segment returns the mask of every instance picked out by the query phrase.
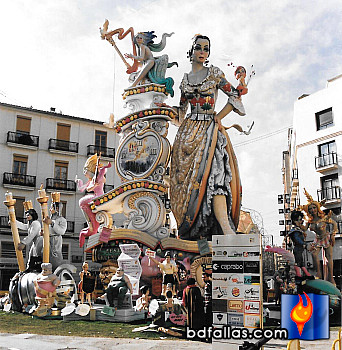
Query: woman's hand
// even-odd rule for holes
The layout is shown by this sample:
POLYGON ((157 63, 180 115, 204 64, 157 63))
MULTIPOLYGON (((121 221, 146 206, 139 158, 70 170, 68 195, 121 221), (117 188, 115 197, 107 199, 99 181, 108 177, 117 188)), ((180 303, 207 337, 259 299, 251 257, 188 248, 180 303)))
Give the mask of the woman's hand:
POLYGON ((331 235, 330 241, 331 243, 332 248, 335 244, 335 235, 331 235))
POLYGON ((22 251, 26 246, 26 245, 22 243, 18 243, 17 249, 20 251, 22 251))
POLYGON ((133 59, 133 55, 131 54, 126 54, 128 53, 124 54, 125 58, 129 58, 133 59))
POLYGON ((218 130, 221 131, 222 127, 221 118, 217 116, 219 115, 215 115, 214 120, 216 124, 217 122, 218 126, 218 130))

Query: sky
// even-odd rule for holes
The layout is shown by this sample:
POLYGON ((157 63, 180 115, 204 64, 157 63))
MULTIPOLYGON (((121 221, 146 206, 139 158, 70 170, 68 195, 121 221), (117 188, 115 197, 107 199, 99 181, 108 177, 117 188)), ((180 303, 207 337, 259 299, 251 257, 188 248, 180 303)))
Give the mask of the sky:
MULTIPOLYGON (((249 83, 249 93, 242 98, 247 113, 244 118, 232 113, 222 121, 225 126, 237 123, 246 128, 254 121, 254 127, 250 136, 240 135, 235 129, 229 132, 238 160, 243 192, 242 206, 260 213, 266 233, 278 238, 280 232, 277 196, 283 192, 281 171, 282 165, 282 151, 287 150, 287 128, 292 126, 293 106, 296 99, 304 93, 309 94, 325 88, 327 80, 342 73, 342 3, 338 0, 320 1, 274 0, 198 0, 194 1, 174 0, 137 1, 95 0, 1 0, 0 5, 0 101, 45 110, 53 107, 64 114, 107 122, 110 113, 114 112, 116 120, 129 113, 123 108, 122 91, 129 86, 124 64, 109 43, 101 40, 99 30, 105 20, 109 19, 109 30, 133 27, 136 32, 154 30, 158 40, 164 32, 175 34, 168 39, 166 47, 162 53, 169 54, 169 61, 177 61, 179 66, 170 68, 166 73, 175 80, 175 97, 166 101, 169 105, 179 105, 179 87, 183 74, 191 69, 186 53, 190 49, 192 37, 198 33, 209 36, 211 40, 210 64, 221 68, 230 82, 235 85, 234 68, 227 64, 244 65, 249 73, 252 64, 256 73, 249 83)), ((116 42, 122 53, 132 53, 132 47, 129 38, 116 42)), ((216 106, 218 111, 227 101, 222 93, 216 106)), ((172 143, 177 128, 171 127, 169 137, 172 143)))

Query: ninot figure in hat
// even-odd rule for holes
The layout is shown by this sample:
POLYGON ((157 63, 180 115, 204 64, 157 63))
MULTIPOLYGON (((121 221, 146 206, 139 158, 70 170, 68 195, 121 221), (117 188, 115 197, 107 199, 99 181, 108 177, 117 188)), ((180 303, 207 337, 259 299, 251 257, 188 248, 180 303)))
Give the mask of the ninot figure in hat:
POLYGON ((83 213, 88 224, 88 227, 80 231, 79 241, 80 247, 83 247, 86 238, 96 233, 99 227, 99 224, 96 220, 95 215, 92 211, 89 204, 94 198, 100 196, 104 194, 103 188, 106 180, 105 176, 107 169, 111 167, 111 163, 108 163, 106 166, 100 163, 100 157, 95 154, 89 157, 85 163, 83 172, 88 180, 84 185, 82 180, 77 178, 76 175, 75 181, 77 184, 78 190, 82 192, 86 191, 89 192, 93 192, 93 194, 86 195, 79 200, 79 205, 83 213))

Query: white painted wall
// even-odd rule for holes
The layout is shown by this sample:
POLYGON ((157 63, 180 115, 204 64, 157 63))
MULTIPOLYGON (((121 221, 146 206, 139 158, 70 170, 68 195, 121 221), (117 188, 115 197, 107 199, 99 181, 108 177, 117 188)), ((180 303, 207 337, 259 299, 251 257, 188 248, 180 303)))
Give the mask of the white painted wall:
MULTIPOLYGON (((299 183, 300 198, 302 204, 307 202, 303 192, 304 186, 316 201, 317 197, 317 190, 321 188, 321 183, 320 178, 324 175, 336 173, 336 169, 322 174, 316 171, 315 164, 315 157, 318 156, 318 145, 335 140, 336 144, 338 161, 338 174, 340 187, 342 183, 342 172, 341 168, 342 162, 342 135, 330 138, 329 137, 334 133, 342 131, 342 76, 335 80, 328 82, 326 88, 308 96, 296 101, 294 105, 292 148, 295 144, 297 148, 297 160, 299 183), (322 111, 332 107, 334 121, 334 125, 325 129, 317 131, 315 113, 322 111), (329 138, 303 147, 298 147, 301 144, 315 140, 322 137, 329 138)), ((292 152, 292 166, 295 155, 294 152, 292 152)))

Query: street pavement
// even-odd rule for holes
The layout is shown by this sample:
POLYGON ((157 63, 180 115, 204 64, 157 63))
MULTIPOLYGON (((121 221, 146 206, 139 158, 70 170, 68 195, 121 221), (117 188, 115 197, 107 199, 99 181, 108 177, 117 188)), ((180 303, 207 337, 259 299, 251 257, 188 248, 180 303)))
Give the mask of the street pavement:
MULTIPOLYGON (((92 338, 65 336, 52 336, 29 334, 14 334, 0 333, 0 350, 115 350, 178 350, 189 349, 198 350, 211 349, 211 344, 193 341, 177 340, 150 340, 135 338, 136 339, 108 338, 92 338)), ((330 332, 330 339, 317 341, 301 341, 301 349, 320 350, 330 350, 333 342, 337 337, 338 331, 330 332)), ((264 346, 264 350, 282 349, 286 350, 287 341, 273 340, 264 346)))

